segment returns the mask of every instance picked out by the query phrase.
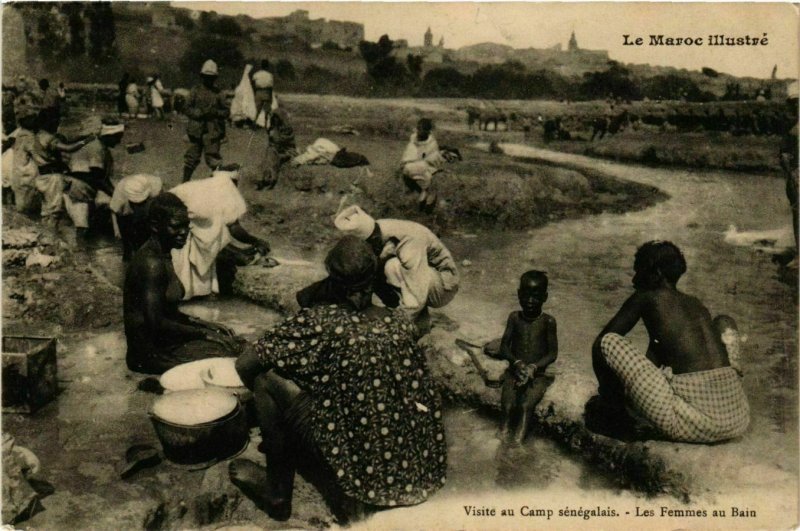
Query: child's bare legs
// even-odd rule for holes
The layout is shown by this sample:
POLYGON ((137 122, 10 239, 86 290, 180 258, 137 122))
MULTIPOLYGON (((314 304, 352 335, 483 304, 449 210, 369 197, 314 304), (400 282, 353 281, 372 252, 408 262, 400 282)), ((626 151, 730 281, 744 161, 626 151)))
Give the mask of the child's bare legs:
POLYGON ((549 385, 549 379, 541 377, 535 377, 524 387, 518 388, 520 397, 520 420, 513 440, 520 445, 522 443, 528 431, 535 412, 535 408, 542 398, 549 385))
POLYGON ((504 377, 501 395, 501 407, 502 415, 501 426, 497 433, 498 438, 503 439, 507 438, 511 429, 512 417, 513 411, 517 401, 517 389, 515 380, 512 375, 507 373, 504 377))

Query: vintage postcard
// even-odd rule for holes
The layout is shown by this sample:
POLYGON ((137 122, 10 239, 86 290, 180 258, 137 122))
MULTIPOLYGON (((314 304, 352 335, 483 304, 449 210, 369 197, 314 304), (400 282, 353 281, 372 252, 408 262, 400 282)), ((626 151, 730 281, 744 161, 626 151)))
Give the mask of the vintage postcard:
POLYGON ((798 527, 798 5, 788 3, 116 2, 8 2, 2 6, 2 522, 4 529, 636 529, 781 529, 798 527))

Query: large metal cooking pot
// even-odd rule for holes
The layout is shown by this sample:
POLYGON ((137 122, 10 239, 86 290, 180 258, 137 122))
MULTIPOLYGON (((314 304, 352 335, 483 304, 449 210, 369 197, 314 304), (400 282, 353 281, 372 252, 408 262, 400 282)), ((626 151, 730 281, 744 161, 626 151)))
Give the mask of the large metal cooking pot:
POLYGON ((235 397, 224 391, 216 389, 200 389, 198 390, 178 391, 159 397, 154 403, 149 414, 156 433, 161 443, 165 457, 171 461, 181 464, 199 464, 227 458, 240 452, 247 443, 249 436, 246 411, 235 397), (208 421, 209 416, 218 417, 208 421))

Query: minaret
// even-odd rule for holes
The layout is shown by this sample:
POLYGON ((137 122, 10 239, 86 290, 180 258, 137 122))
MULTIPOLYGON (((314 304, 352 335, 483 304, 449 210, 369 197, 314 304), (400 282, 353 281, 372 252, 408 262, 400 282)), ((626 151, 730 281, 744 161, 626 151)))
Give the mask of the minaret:
POLYGON ((430 27, 429 26, 424 36, 424 46, 427 47, 432 47, 433 45, 433 35, 430 27))
POLYGON ((570 52, 579 50, 578 46, 574 30, 573 30, 570 37, 568 45, 568 49, 570 52))

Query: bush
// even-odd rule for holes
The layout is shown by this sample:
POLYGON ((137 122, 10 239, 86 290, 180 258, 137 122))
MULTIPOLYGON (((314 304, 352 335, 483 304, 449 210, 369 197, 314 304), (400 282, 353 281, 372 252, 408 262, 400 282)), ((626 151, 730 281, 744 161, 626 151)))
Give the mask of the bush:
POLYGON ((244 57, 238 48, 235 40, 225 38, 214 35, 203 35, 192 40, 179 63, 179 67, 184 73, 195 75, 199 72, 202 65, 208 58, 214 60, 220 68, 227 68, 239 70, 244 66, 244 57))
POLYGON ((275 68, 275 72, 276 76, 284 80, 296 80, 296 72, 293 64, 289 60, 285 59, 281 59, 276 62, 275 68))
POLYGON ((177 26, 182 28, 188 31, 195 29, 195 24, 188 13, 182 9, 174 9, 175 15, 175 22, 177 26))

